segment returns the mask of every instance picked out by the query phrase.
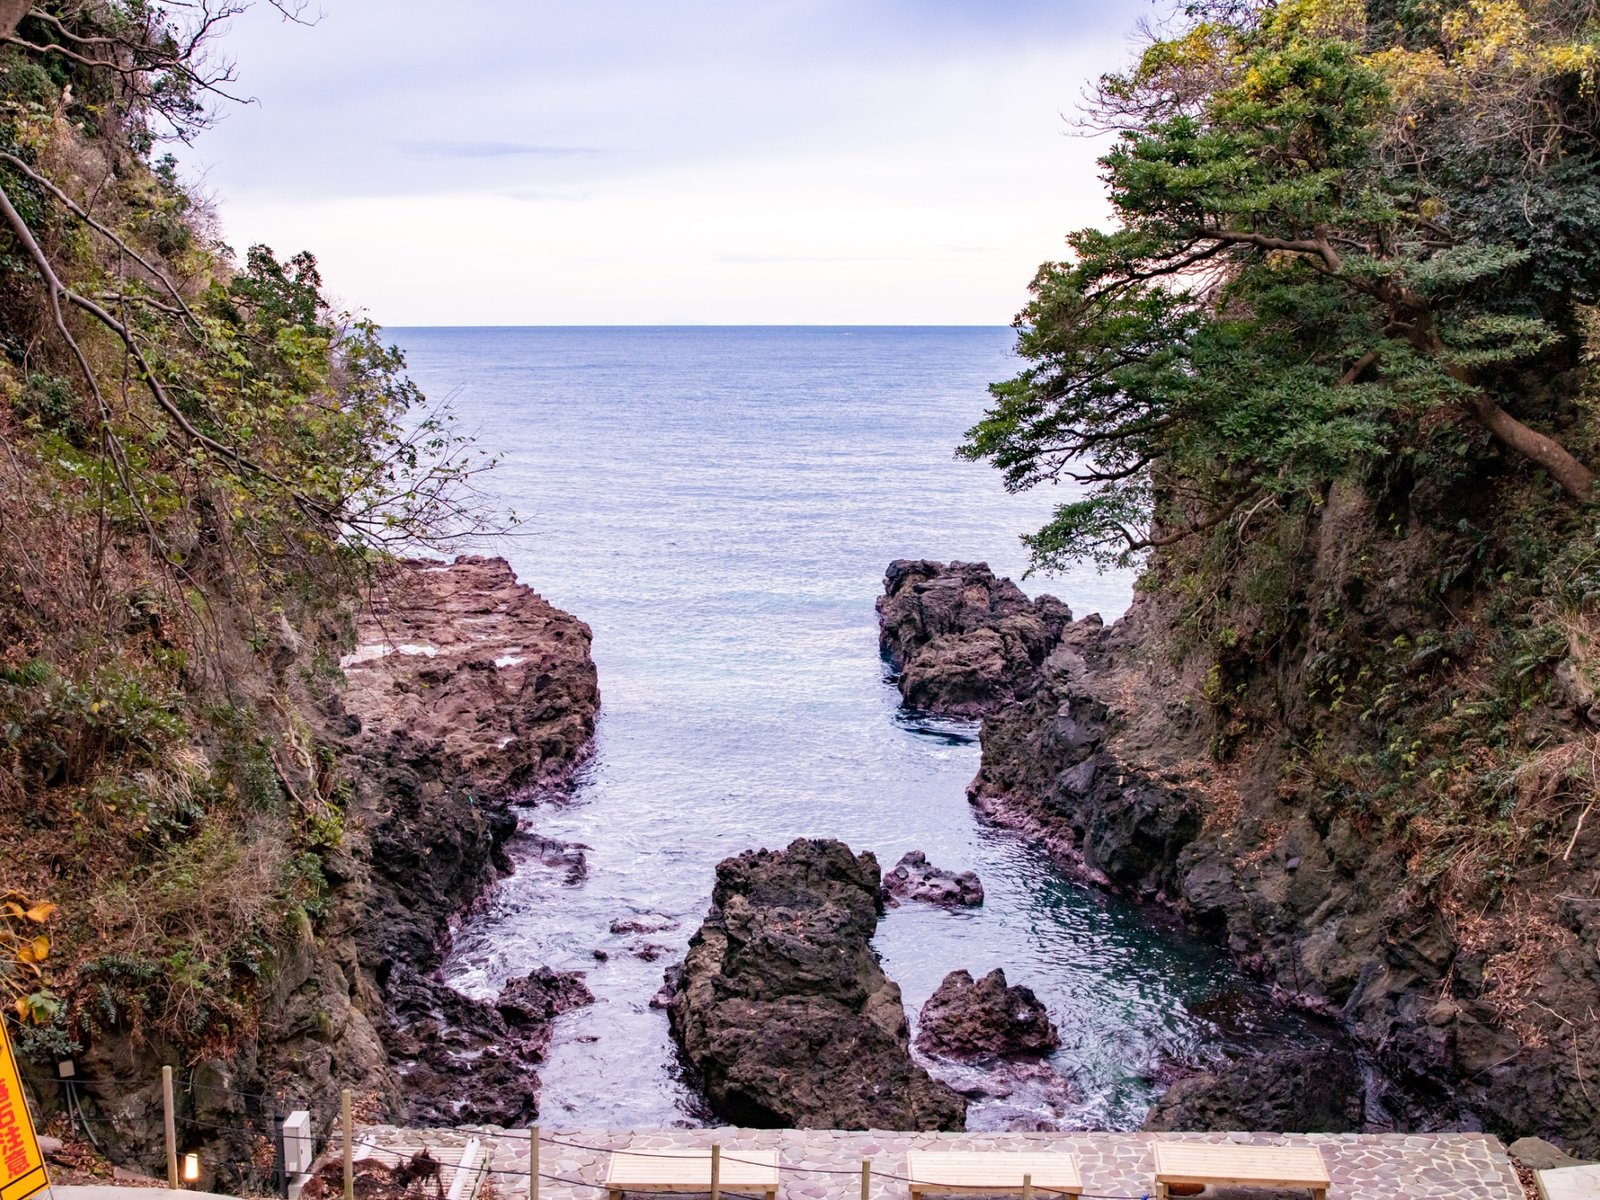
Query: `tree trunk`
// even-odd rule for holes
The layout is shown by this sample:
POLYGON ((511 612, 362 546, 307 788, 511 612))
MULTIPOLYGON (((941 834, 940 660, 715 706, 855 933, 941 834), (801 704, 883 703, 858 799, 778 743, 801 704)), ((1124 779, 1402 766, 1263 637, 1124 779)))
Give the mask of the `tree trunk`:
POLYGON ((1545 469, 1566 492, 1579 501, 1590 502, 1600 499, 1595 492, 1596 475, 1554 439, 1530 428, 1514 417, 1487 395, 1479 392, 1472 400, 1474 416, 1489 432, 1505 444, 1545 469))
POLYGON ((0 38, 12 35, 20 22, 32 7, 32 0, 0 0, 0 38))

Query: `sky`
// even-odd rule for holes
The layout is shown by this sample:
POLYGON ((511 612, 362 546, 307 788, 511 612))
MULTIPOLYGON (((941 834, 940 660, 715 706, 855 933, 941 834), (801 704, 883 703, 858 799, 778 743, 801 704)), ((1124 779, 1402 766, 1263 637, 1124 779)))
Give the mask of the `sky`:
POLYGON ((1079 135, 1069 121, 1091 79, 1128 59, 1135 23, 1152 13, 1148 0, 462 0, 311 0, 321 17, 311 28, 285 22, 264 2, 234 20, 222 47, 236 62, 248 105, 232 106, 179 159, 215 206, 225 239, 238 251, 262 241, 283 255, 312 250, 335 299, 388 325, 797 324, 1007 324, 1026 299, 1026 285, 1041 261, 1062 257, 1066 232, 1107 218, 1096 160, 1105 143, 1079 135))

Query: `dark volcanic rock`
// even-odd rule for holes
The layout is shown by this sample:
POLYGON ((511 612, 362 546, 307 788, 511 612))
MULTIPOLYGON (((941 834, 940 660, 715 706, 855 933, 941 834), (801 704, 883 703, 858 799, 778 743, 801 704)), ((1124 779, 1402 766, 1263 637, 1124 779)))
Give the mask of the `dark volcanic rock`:
MULTIPOLYGON (((382 580, 356 626, 356 649, 343 659, 347 688, 328 702, 329 726, 343 734, 343 758, 356 792, 350 862, 330 861, 332 883, 356 882, 331 923, 347 926, 356 950, 348 971, 402 1082, 397 1117, 417 1123, 522 1122, 536 1113, 537 1081, 532 1070, 548 1042, 548 1017, 523 1016, 511 1029, 504 1011, 543 1012, 575 1000, 578 991, 548 993, 543 971, 509 998, 507 1010, 457 994, 436 977, 449 946, 450 921, 471 906, 510 864, 503 849, 518 825, 509 802, 526 789, 560 783, 589 752, 599 698, 588 627, 517 582, 505 560, 465 556, 452 563, 401 562, 382 580)), ((581 879, 584 848, 534 837, 525 849, 581 879)))
POLYGON ((965 1100, 913 1062, 900 990, 885 975, 870 944, 881 912, 879 869, 870 852, 856 856, 840 841, 798 839, 782 852, 751 851, 719 863, 711 913, 693 938, 669 1010, 670 1024, 688 1063, 698 1074, 713 1110, 734 1123, 761 1127, 961 1130, 965 1116, 965 1100))
POLYGON ((965 969, 949 973, 921 1010, 916 1044, 923 1052, 942 1057, 967 1059, 1049 1054, 1060 1046, 1060 1038, 1045 1008, 1031 989, 1021 985, 1008 986, 1003 970, 997 968, 976 982, 965 969))
POLYGON ((1326 1045, 1275 1050, 1241 1059, 1217 1068, 1185 1077, 1172 1084, 1148 1113, 1143 1128, 1150 1131, 1269 1131, 1294 1133, 1359 1131, 1363 1128, 1364 1084, 1354 1053, 1326 1045))
POLYGON ((527 1124, 538 1115, 539 1080, 535 1070, 544 1060, 551 1041, 555 1016, 570 1009, 594 1002, 580 972, 558 972, 543 967, 532 975, 510 981, 493 1002, 468 997, 434 981, 407 974, 388 991, 395 1022, 386 1040, 392 1056, 400 1060, 407 1095, 406 1110, 412 1120, 439 1125, 487 1123, 508 1126, 527 1124))
POLYGON ((549 1023, 564 1011, 594 1003, 594 997, 584 981, 583 973, 558 971, 542 966, 532 974, 508 982, 502 989, 494 1006, 508 1026, 519 1029, 536 1029, 542 1031, 541 1051, 548 1046, 549 1023))
POLYGON ((899 900, 919 900, 942 905, 974 906, 983 904, 984 892, 978 876, 972 871, 954 872, 931 865, 922 851, 914 850, 906 853, 891 871, 883 876, 883 890, 886 898, 891 904, 899 900))
POLYGON ((923 560, 895 560, 885 575, 885 594, 877 600, 881 649, 897 673, 897 684, 906 705, 931 712, 971 718, 1032 691, 1043 663, 1073 617, 1067 606, 1049 595, 1032 602, 1010 579, 997 579, 985 564, 939 563, 923 560))

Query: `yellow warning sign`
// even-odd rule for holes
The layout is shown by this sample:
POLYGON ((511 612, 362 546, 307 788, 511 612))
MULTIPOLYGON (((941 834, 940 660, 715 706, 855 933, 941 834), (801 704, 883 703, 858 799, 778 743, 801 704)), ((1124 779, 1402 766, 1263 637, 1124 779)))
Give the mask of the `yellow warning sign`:
POLYGON ((0 1018, 0 1200, 25 1200, 48 1187, 49 1182, 11 1047, 6 1034, 4 1018, 0 1018))

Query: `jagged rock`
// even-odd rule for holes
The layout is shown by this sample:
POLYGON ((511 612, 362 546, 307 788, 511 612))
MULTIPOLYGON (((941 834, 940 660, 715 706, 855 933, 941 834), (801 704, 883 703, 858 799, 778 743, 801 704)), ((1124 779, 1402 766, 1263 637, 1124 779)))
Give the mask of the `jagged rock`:
POLYGON ((885 594, 877 600, 881 648, 897 675, 897 685, 907 706, 931 712, 975 718, 1002 703, 1032 692, 1043 664, 1072 618, 1069 608, 1051 596, 1030 600, 1011 580, 996 578, 986 564, 938 563, 925 560, 895 560, 885 575, 885 594))
POLYGON ((1031 989, 1021 985, 1008 986, 1003 969, 996 969, 977 981, 964 969, 950 972, 921 1009, 916 1045, 927 1054, 950 1058, 969 1059, 1049 1054, 1060 1046, 1060 1038, 1044 1006, 1031 989))
POLYGON ((954 872, 931 865, 921 850, 906 852, 891 871, 883 876, 883 889, 886 899, 891 903, 901 900, 919 900, 937 904, 955 906, 974 906, 982 904, 984 897, 983 887, 976 873, 971 871, 954 872))
POLYGON ((783 851, 751 851, 719 863, 711 913, 694 936, 669 1008, 670 1025, 714 1112, 733 1123, 760 1127, 959 1130, 964 1126, 965 1100, 913 1062, 900 990, 885 975, 870 944, 881 910, 879 868, 871 853, 856 855, 838 841, 799 839, 783 851))
MULTIPOLYGON (((533 1069, 549 1043, 548 1020, 533 1015, 578 995, 541 994, 543 971, 506 1001, 524 1023, 513 1030, 497 1004, 461 996, 436 977, 449 947, 450 921, 478 899, 510 864, 503 849, 518 827, 509 802, 526 789, 561 782, 588 754, 599 700, 588 627, 518 582, 504 559, 466 556, 451 564, 423 561, 400 562, 383 579, 356 625, 356 648, 342 660, 347 687, 326 701, 327 726, 339 734, 362 833, 328 868, 335 884, 348 881, 356 899, 337 914, 355 948, 349 968, 394 1070, 403 1078, 397 1116, 421 1124, 454 1124, 467 1119, 514 1125, 535 1115, 538 1083, 533 1069)), ((581 877, 584 847, 531 835, 524 849, 581 877)))
POLYGON ((1212 1132, 1258 1130, 1292 1133, 1361 1131, 1364 1118, 1364 1083, 1352 1049, 1319 1045, 1280 1049, 1246 1057, 1182 1078, 1170 1086, 1149 1112, 1143 1125, 1144 1130, 1212 1132))
POLYGON ((594 1002, 581 972, 563 972, 542 968, 528 976, 509 981, 492 1002, 469 997, 429 979, 421 982, 409 975, 391 991, 396 1017, 388 1047, 398 1060, 407 1095, 407 1109, 414 1120, 443 1125, 480 1123, 510 1126, 527 1123, 538 1115, 539 1082, 535 1068, 544 1061, 552 1039, 554 1019, 567 1010, 594 1002))
POLYGON ((618 918, 610 922, 609 929, 612 934, 653 934, 677 929, 679 924, 675 919, 664 914, 647 913, 630 918, 618 918))
POLYGON ((525 855, 544 866, 554 868, 566 868, 565 882, 569 885, 579 884, 589 875, 586 854, 592 847, 583 843, 564 841, 535 833, 519 835, 512 845, 514 853, 518 856, 525 855))
POLYGON ((495 1002, 495 1007, 509 1026, 521 1029, 536 1028, 547 1032, 551 1021, 563 1012, 592 1003, 595 998, 585 982, 582 971, 557 971, 547 967, 542 967, 533 973, 510 981, 504 986, 495 1002))

